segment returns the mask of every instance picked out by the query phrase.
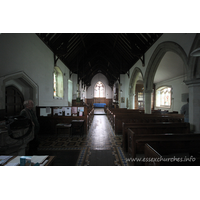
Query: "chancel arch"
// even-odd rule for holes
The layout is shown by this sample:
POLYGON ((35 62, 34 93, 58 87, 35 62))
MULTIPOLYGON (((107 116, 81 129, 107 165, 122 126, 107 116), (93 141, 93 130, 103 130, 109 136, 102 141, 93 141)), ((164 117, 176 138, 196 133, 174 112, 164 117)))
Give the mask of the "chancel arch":
POLYGON ((109 85, 109 83, 106 76, 101 73, 97 73, 92 79, 91 82, 91 86, 87 87, 87 89, 85 93, 85 103, 90 104, 88 105, 93 105, 93 103, 106 103, 106 104, 111 106, 112 104, 112 97, 113 97, 112 93, 112 89, 109 85), (100 85, 97 84, 100 82, 100 85))
POLYGON ((129 84, 129 106, 127 106, 131 109, 135 109, 137 107, 138 109, 138 102, 137 104, 136 98, 138 98, 138 92, 136 90, 136 85, 141 86, 142 86, 143 89, 143 76, 142 71, 138 68, 136 67, 132 73, 131 78, 129 84))

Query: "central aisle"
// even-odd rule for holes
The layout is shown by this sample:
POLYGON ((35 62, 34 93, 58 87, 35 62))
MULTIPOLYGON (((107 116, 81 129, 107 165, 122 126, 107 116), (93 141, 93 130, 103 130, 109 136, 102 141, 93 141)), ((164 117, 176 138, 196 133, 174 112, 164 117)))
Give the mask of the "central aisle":
POLYGON ((110 126, 106 117, 107 116, 98 115, 100 116, 94 116, 93 122, 89 132, 88 138, 89 136, 90 155, 88 161, 90 166, 115 166, 114 160, 115 161, 114 157, 112 153, 112 145, 111 138, 109 137, 111 133, 110 132, 110 126))
POLYGON ((94 115, 93 121, 89 130, 87 137, 88 144, 87 145, 87 151, 83 165, 92 166, 109 166, 124 165, 128 165, 126 161, 125 162, 125 157, 122 151, 121 147, 122 141, 122 137, 120 136, 115 136, 115 135, 108 120, 106 115, 102 115, 104 112, 102 108, 102 110, 98 109, 99 110, 95 110, 98 115, 94 115))

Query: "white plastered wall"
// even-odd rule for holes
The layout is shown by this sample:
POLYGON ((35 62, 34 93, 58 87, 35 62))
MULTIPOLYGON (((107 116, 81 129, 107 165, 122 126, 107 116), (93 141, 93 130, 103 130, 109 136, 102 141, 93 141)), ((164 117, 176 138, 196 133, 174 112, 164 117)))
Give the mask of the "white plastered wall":
MULTIPOLYGON (((0 88, 2 93, 0 97, 2 101, 4 98, 5 85, 3 82, 8 76, 10 77, 15 75, 19 73, 25 74, 32 82, 39 86, 38 93, 38 100, 35 105, 44 106, 64 106, 69 104, 67 100, 68 96, 67 91, 67 87, 69 75, 69 70, 59 59, 55 65, 59 67, 63 74, 64 95, 63 99, 57 99, 53 98, 53 79, 54 61, 54 57, 53 53, 40 39, 36 34, 28 33, 20 33, 18 34, 13 33, 9 34, 0 34, 0 65, 1 69, 0 74, 0 88)), ((8 85, 9 81, 5 84, 8 85)), ((26 91, 25 93, 25 97, 26 99, 26 91)), ((31 94, 27 95, 31 97, 31 94)), ((3 109, 4 106, 0 107, 3 109)))
POLYGON ((103 74, 99 73, 95 75, 91 81, 91 85, 92 86, 88 87, 86 94, 86 98, 88 99, 92 99, 94 96, 94 87, 97 82, 100 81, 104 84, 105 88, 105 96, 108 100, 109 99, 113 98, 112 90, 110 86, 108 85, 108 81, 106 77, 103 74))

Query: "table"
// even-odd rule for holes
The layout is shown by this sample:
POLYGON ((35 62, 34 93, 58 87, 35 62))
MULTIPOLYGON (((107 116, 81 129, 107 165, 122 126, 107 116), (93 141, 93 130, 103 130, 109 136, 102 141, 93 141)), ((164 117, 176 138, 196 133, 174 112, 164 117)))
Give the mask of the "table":
MULTIPOLYGON (((48 161, 42 166, 52 166, 53 164, 53 162, 55 158, 55 156, 49 156, 44 160, 43 164, 47 159, 48 161)), ((18 156, 14 156, 8 160, 3 166, 4 166, 17 157, 18 156)), ((20 155, 20 157, 21 157, 21 156, 20 155)), ((38 157, 39 157, 39 156, 38 155, 38 157)), ((20 165, 19 164, 19 166, 20 166, 20 165)), ((33 166, 33 165, 32 164, 32 166, 33 166)))

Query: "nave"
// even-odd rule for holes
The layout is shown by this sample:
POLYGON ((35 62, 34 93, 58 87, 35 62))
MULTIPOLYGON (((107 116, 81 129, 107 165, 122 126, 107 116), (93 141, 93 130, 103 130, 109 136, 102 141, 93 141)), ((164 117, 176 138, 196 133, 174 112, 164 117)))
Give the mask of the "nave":
POLYGON ((53 163, 54 166, 127 166, 128 164, 126 161, 125 156, 121 148, 122 142, 122 136, 115 136, 112 128, 103 109, 99 108, 94 110, 94 118, 92 123, 88 131, 88 134, 82 137, 77 134, 71 137, 67 134, 62 134, 50 136, 41 136, 40 139, 41 143, 38 149, 38 155, 48 155, 55 156, 55 159, 53 163))

